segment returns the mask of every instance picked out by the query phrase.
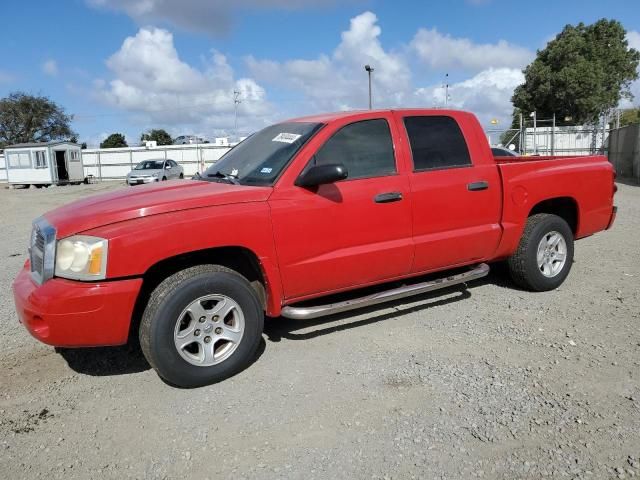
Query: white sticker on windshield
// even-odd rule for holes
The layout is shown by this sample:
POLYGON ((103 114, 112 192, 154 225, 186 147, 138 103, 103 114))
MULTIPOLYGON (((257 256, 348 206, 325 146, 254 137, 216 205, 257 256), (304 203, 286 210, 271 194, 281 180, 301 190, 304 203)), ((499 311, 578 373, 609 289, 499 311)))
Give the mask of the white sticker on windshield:
POLYGON ((277 142, 289 143, 290 144, 294 142, 299 138, 302 136, 299 134, 286 133, 282 132, 284 133, 280 133, 275 137, 274 137, 272 141, 277 142))
POLYGON ((263 167, 260 172, 261 173, 265 174, 269 174, 271 173, 273 169, 268 167, 263 167))

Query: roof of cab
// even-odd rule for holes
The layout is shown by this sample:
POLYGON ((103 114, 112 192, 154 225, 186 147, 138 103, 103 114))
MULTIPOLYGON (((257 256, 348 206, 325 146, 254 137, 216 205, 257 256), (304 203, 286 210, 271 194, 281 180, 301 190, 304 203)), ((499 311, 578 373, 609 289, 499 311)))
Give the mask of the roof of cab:
POLYGON ((354 110, 319 114, 295 118, 290 119, 285 122, 300 122, 323 123, 328 123, 336 120, 348 118, 357 118, 363 116, 369 117, 372 114, 377 114, 393 112, 393 111, 419 113, 417 112, 428 113, 437 113, 445 115, 454 112, 460 113, 460 110, 433 108, 403 108, 401 109, 387 109, 365 110, 354 110))

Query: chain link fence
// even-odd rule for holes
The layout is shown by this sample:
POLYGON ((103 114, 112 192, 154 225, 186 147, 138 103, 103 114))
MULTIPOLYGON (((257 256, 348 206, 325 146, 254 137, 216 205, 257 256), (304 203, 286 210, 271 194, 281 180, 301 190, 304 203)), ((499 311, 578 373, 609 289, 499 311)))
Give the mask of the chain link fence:
POLYGON ((532 155, 548 156, 559 155, 579 155, 606 154, 609 134, 609 127, 585 126, 537 126, 514 129, 489 128, 485 130, 489 143, 493 146, 499 146, 511 149, 523 156, 532 155))

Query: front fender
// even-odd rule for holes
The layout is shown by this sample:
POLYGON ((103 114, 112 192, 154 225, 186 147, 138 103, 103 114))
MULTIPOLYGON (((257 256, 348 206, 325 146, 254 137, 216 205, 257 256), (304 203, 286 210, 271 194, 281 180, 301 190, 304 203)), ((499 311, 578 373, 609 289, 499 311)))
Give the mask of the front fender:
POLYGON ((271 316, 278 316, 281 303, 281 282, 276 257, 269 207, 264 201, 199 208, 142 217, 92 229, 82 233, 109 239, 109 247, 107 267, 107 279, 127 278, 143 276, 151 267, 162 260, 191 252, 219 247, 243 247, 255 253, 265 276, 269 304, 266 312, 271 316))

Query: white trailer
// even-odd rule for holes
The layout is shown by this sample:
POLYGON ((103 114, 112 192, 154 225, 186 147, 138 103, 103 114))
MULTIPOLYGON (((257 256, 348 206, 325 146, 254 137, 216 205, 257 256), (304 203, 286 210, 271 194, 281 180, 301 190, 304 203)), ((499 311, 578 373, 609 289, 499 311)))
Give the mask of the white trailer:
POLYGON ((82 160, 82 152, 79 145, 71 142, 61 141, 54 141, 50 142, 18 144, 6 147, 4 151, 6 163, 8 183, 15 185, 29 185, 42 186, 66 184, 78 184, 84 181, 84 172, 82 160))

